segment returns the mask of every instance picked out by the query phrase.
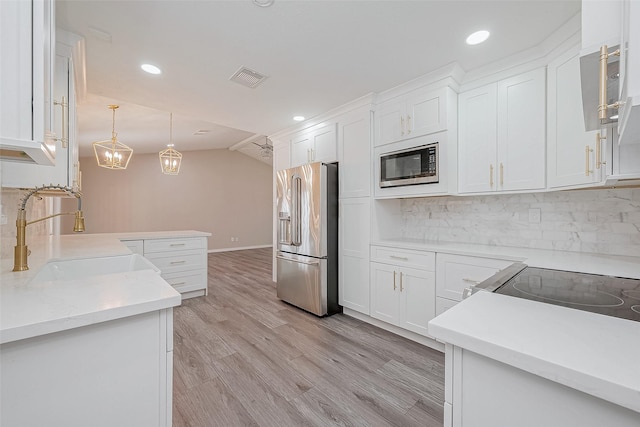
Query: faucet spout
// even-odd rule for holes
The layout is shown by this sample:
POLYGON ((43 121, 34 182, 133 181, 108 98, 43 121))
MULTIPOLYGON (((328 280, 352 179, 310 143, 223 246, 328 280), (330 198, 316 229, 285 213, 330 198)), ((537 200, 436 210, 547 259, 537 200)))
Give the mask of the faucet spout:
POLYGON ((84 218, 82 213, 81 194, 77 191, 71 188, 58 185, 45 186, 37 187, 27 193, 23 198, 17 214, 16 225, 16 236, 17 242, 14 251, 14 267, 13 271, 23 271, 28 270, 28 259, 29 251, 26 242, 26 227, 31 224, 62 215, 75 215, 73 232, 85 232, 85 227, 84 218), (30 197, 42 190, 61 190, 66 193, 75 197, 78 199, 78 208, 76 212, 60 213, 51 215, 28 222, 26 219, 26 204, 30 197))

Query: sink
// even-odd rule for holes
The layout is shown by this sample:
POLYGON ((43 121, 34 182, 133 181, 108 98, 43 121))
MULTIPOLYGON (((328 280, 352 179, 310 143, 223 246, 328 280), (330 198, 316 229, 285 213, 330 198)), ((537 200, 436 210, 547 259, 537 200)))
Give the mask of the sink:
POLYGON ((39 282, 59 280, 71 280, 103 275, 150 269, 159 273, 161 271, 149 261, 140 255, 136 254, 130 254, 130 255, 103 257, 57 261, 52 261, 44 265, 40 271, 33 277, 32 282, 39 282))

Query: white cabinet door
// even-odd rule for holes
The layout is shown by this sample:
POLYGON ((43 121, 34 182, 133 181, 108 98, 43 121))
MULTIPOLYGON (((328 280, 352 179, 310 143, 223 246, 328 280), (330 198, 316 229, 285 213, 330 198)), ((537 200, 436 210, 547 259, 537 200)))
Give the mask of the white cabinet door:
POLYGON ((79 189, 79 173, 78 152, 75 129, 75 107, 76 103, 74 85, 73 64, 70 49, 67 53, 63 48, 59 46, 55 62, 54 97, 56 104, 54 111, 54 140, 56 157, 55 166, 40 165, 14 162, 4 164, 2 170, 2 178, 3 186, 14 188, 28 188, 51 184, 66 186, 79 189))
POLYGON ((398 326, 422 335, 428 336, 427 323, 435 317, 435 273, 431 271, 427 271, 415 269, 403 268, 399 272, 399 281, 398 286, 400 301, 400 305, 398 326))
POLYGON ((545 98, 545 68, 541 68, 498 82, 498 124, 497 141, 498 153, 497 178, 499 190, 522 190, 541 189, 545 187, 545 132, 546 128, 545 115, 546 111, 545 98))
POLYGON ((312 135, 306 131, 301 133, 295 134, 291 140, 291 167, 294 167, 309 163, 311 162, 312 135))
POLYGON ((312 142, 311 147, 311 162, 324 162, 328 163, 337 161, 337 150, 336 127, 335 123, 331 124, 313 131, 311 138, 312 142))
POLYGON ((316 128, 307 129, 294 135, 291 140, 291 167, 294 167, 313 162, 333 162, 337 160, 337 151, 336 126, 333 122, 332 124, 316 128))
POLYGON ((618 132, 620 137, 619 141, 621 145, 640 144, 640 4, 634 0, 624 0, 622 12, 622 31, 620 69, 620 99, 623 103, 619 112, 618 132))
POLYGON ((497 134, 497 86, 495 83, 460 94, 458 99, 459 111, 459 146, 458 150, 459 172, 459 193, 487 192, 495 189, 494 171, 497 154, 496 148, 497 134))
POLYGON ((413 92, 407 97, 406 104, 406 137, 412 137, 420 136, 442 131, 447 128, 446 119, 446 95, 447 87, 437 91, 420 89, 413 92))
POLYGON ((447 94, 448 88, 443 88, 436 90, 420 88, 408 93, 381 103, 377 106, 375 115, 376 127, 376 134, 375 147, 409 138, 413 138, 446 130, 447 126, 447 94))
POLYGON ((376 133, 375 146, 379 146, 400 140, 405 135, 404 98, 394 98, 378 105, 375 112, 376 133))
POLYGON ((603 156, 606 151, 606 141, 599 142, 596 138, 599 132, 595 131, 586 132, 585 127, 581 94, 579 53, 577 49, 572 49, 557 58, 548 65, 547 120, 547 139, 548 143, 547 166, 548 188, 556 188, 594 183, 600 181, 600 172, 602 165, 596 163, 596 144, 601 143, 600 149, 603 156))
POLYGON ((291 146, 287 142, 283 143, 278 143, 274 144, 273 157, 273 165, 274 171, 279 171, 290 167, 290 152, 291 146))
POLYGON ((370 311, 369 253, 370 221, 370 203, 369 198, 357 198, 352 199, 339 199, 339 305, 369 315, 370 311))
POLYGON ((459 94, 459 193, 467 193, 541 189, 545 187, 545 150, 546 140, 545 69, 542 68, 459 94))
POLYGON ((396 325, 398 324, 399 314, 399 301, 396 292, 398 285, 398 269, 392 265, 377 263, 370 263, 371 269, 371 317, 396 325))
POLYGON ((372 164, 371 155, 371 113, 369 108, 365 107, 345 115, 338 120, 338 154, 340 180, 339 198, 368 197, 371 193, 371 183, 372 179, 371 168, 372 164))
MULTIPOLYGON (((2 57, 0 69, 0 141, 2 148, 29 154, 38 164, 52 165, 55 155, 50 137, 52 133, 52 114, 54 47, 55 38, 54 5, 52 0, 43 0, 35 1, 26 0, 22 1, 0 1, 0 50, 2 57)), ((2 154, 3 161, 23 161, 25 157, 2 154)))

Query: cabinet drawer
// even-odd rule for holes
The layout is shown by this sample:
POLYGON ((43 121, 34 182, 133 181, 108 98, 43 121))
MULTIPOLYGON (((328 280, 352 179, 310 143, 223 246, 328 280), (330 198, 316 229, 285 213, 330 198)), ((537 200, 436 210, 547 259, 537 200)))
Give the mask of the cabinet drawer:
POLYGON ((144 250, 145 256, 150 253, 187 250, 198 249, 206 249, 206 238, 202 237, 196 238, 163 239, 144 240, 144 250))
POLYGON ((144 245, 143 240, 123 240, 122 242, 132 253, 141 255, 142 257, 144 254, 144 245))
POLYGON ((435 308, 436 306, 435 311, 436 311, 435 315, 438 316, 454 306, 459 302, 445 298, 440 297, 436 297, 435 308))
POLYGON ((462 293, 465 288, 480 283, 513 263, 514 261, 477 257, 446 254, 439 253, 437 257, 436 278, 436 296, 445 298, 456 301, 461 301, 462 297, 462 293))
POLYGON ((371 246, 371 260, 373 261, 401 266, 405 266, 420 269, 431 271, 435 271, 435 254, 434 252, 399 249, 376 246, 371 246))
POLYGON ((189 292, 199 290, 203 290, 207 288, 207 276, 205 268, 201 270, 162 274, 162 278, 173 287, 177 291, 181 293, 189 292))
POLYGON ((145 254, 145 257, 161 270, 162 275, 177 272, 199 269, 206 269, 206 254, 201 250, 191 250, 189 251, 181 251, 173 253, 167 253, 161 252, 159 253, 145 254))

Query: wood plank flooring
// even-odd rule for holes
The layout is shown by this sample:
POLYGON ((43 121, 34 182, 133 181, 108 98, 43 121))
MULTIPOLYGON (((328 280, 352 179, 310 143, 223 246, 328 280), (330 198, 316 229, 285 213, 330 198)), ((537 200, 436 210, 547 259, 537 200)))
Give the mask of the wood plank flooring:
POLYGON ((173 423, 174 427, 189 426, 442 426, 444 390, 444 357, 441 353, 342 314, 324 318, 318 318, 278 300, 271 277, 271 248, 209 254, 209 296, 186 300, 174 310, 174 396, 173 423))

